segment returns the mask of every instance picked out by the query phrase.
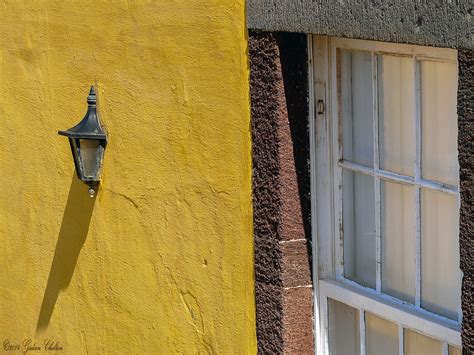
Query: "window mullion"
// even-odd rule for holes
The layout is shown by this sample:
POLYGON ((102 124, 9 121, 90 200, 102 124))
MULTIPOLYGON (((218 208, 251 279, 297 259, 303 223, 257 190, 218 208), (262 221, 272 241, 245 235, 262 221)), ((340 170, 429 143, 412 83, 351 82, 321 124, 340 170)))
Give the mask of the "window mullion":
POLYGON ((399 342, 399 355, 404 355, 404 329, 402 325, 400 324, 398 324, 398 328, 399 342))
MULTIPOLYGON (((376 253, 376 287, 377 293, 381 293, 382 286, 381 277, 382 270, 381 249, 381 209, 380 186, 380 179, 375 173, 374 176, 375 214, 375 223, 376 253)), ((373 100, 373 119, 374 155, 374 160, 373 164, 375 172, 379 171, 379 140, 378 117, 378 65, 377 55, 372 51, 372 68, 373 76, 372 74, 373 100)))
POLYGON ((416 284, 415 293, 415 306, 420 309, 421 305, 421 205, 420 207, 421 194, 420 187, 417 186, 415 193, 415 219, 416 223, 415 232, 415 265, 416 270, 415 279, 416 284))
POLYGON ((365 313, 364 309, 360 308, 359 309, 359 333, 360 351, 360 355, 366 355, 366 330, 365 313))
POLYGON ((447 342, 446 341, 442 341, 442 355, 449 355, 449 347, 447 342))
MULTIPOLYGON (((331 163, 333 167, 334 177, 334 184, 333 189, 335 216, 334 221, 335 222, 334 229, 334 264, 335 276, 337 280, 341 280, 344 275, 344 268, 343 249, 344 245, 343 214, 343 188, 342 184, 343 176, 343 168, 337 165, 338 161, 342 160, 343 138, 342 130, 340 130, 341 121, 338 115, 339 112, 337 99, 331 102, 332 108, 331 112, 332 116, 332 131, 329 133, 332 134, 332 154, 333 158, 331 163)), ((336 48, 332 46, 330 54, 332 59, 330 64, 331 66, 331 85, 330 89, 333 97, 337 97, 338 92, 338 88, 336 84, 337 80, 337 67, 336 48)))
POLYGON ((415 305, 417 308, 421 307, 421 201, 420 203, 421 195, 420 187, 421 173, 421 104, 420 69, 416 58, 414 58, 415 82, 415 100, 416 104, 415 115, 415 145, 416 149, 415 162, 415 181, 416 185, 415 200, 415 221, 416 225, 415 230, 416 234, 415 235, 415 258, 416 256, 415 265, 415 283, 416 281, 415 290, 415 305))
POLYGON ((337 165, 342 168, 370 176, 374 176, 374 175, 382 180, 386 180, 402 184, 406 184, 441 192, 447 193, 452 195, 459 196, 459 190, 457 187, 431 180, 421 178, 416 182, 415 178, 410 176, 404 175, 381 169, 376 171, 370 167, 344 160, 340 160, 337 165))

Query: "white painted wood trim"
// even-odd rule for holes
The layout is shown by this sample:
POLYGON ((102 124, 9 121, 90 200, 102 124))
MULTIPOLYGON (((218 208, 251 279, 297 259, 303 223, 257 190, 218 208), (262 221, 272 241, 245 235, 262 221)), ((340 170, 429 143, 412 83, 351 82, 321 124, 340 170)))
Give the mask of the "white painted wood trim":
POLYGON ((460 329, 460 325, 457 321, 437 314, 422 308, 417 308, 414 304, 403 301, 392 296, 387 294, 377 294, 376 290, 372 288, 360 285, 356 282, 349 279, 344 278, 336 283, 338 283, 360 291, 361 292, 367 295, 380 296, 384 299, 391 303, 396 304, 405 309, 411 312, 415 312, 418 314, 424 315, 425 317, 434 319, 444 324, 448 325, 454 329, 460 329))
POLYGON ((322 352, 316 354, 318 355, 330 355, 329 338, 329 316, 328 301, 328 297, 320 293, 321 320, 322 328, 321 334, 321 338, 317 339, 321 343, 320 350, 318 350, 322 352))
POLYGON ((404 355, 404 329, 402 325, 400 324, 398 324, 398 332, 399 350, 399 355, 404 355))
POLYGON ((311 222, 312 244, 312 258, 313 280, 314 323, 314 350, 316 354, 323 354, 323 344, 318 340, 322 338, 320 305, 319 298, 319 263, 318 242, 317 223, 316 176, 317 172, 316 152, 315 107, 316 104, 314 86, 314 81, 313 41, 313 35, 307 35, 308 70, 309 111, 309 129, 310 151, 310 174, 311 184, 310 188, 311 196, 311 222))
MULTIPOLYGON (((374 180, 375 216, 375 248, 376 256, 375 254, 376 266, 376 287, 377 293, 381 293, 382 289, 382 258, 381 213, 381 184, 380 177, 375 174, 373 174, 374 180)), ((378 92, 378 59, 373 51, 371 55, 372 61, 372 74, 373 72, 372 83, 373 109, 372 121, 373 119, 373 137, 374 141, 373 146, 374 150, 373 155, 373 165, 375 171, 379 171, 379 166, 380 162, 379 157, 379 123, 378 92)))
POLYGON ((375 176, 381 179, 390 181, 402 184, 406 184, 447 193, 455 196, 459 196, 459 189, 456 187, 451 185, 440 183, 436 181, 419 178, 414 177, 400 174, 385 170, 380 169, 376 170, 370 167, 344 160, 340 160, 337 166, 356 172, 370 176, 375 176))
POLYGON ((366 355, 366 331, 365 314, 365 310, 361 308, 358 309, 359 323, 359 335, 360 351, 360 355, 366 355))
POLYGON ((315 200, 314 212, 318 220, 323 221, 317 224, 315 233, 318 245, 318 271, 320 278, 335 278, 334 263, 333 227, 334 215, 333 180, 332 159, 331 138, 331 128, 330 121, 331 109, 328 99, 328 62, 327 58, 328 54, 328 37, 317 36, 313 42, 313 59, 314 67, 313 71, 314 85, 314 106, 321 99, 324 103, 325 108, 323 114, 318 114, 313 105, 314 121, 314 130, 313 137, 315 146, 313 151, 317 176, 313 181, 315 185, 314 190, 316 193, 312 196, 315 200), (318 238, 322 235, 325 238, 318 238))
POLYGON ((433 315, 398 303, 382 294, 369 293, 352 286, 343 284, 333 280, 320 280, 320 298, 333 299, 346 304, 354 308, 368 310, 378 316, 399 324, 406 328, 414 330, 422 334, 442 340, 457 346, 461 346, 460 328, 457 322, 451 321, 442 317, 433 315))
MULTIPOLYGON (((328 99, 329 82, 328 58, 329 38, 321 36, 314 36, 311 41, 312 49, 311 53, 313 66, 311 69, 312 73, 310 85, 313 92, 310 132, 311 136, 310 141, 312 145, 310 158, 315 165, 311 167, 312 177, 312 214, 315 218, 316 224, 312 225, 313 253, 319 255, 313 259, 313 273, 315 286, 320 278, 335 278, 334 255, 334 234, 333 229, 334 213, 333 176, 331 139, 331 109, 328 99), (325 108, 323 114, 316 114, 316 104, 319 99, 323 100, 325 108)), ((315 290, 315 306, 319 305, 319 310, 314 313, 319 312, 319 318, 315 320, 316 345, 316 354, 328 354, 329 348, 328 317, 326 300, 319 298, 319 290, 315 290)))
POLYGON ((421 305, 421 225, 421 187, 419 183, 421 179, 421 105, 421 93, 420 70, 420 65, 414 58, 413 62, 415 75, 414 74, 415 82, 415 117, 414 121, 415 127, 415 184, 416 188, 415 193, 415 307, 420 309, 421 305))
POLYGON ((449 347, 447 342, 446 341, 442 341, 442 355, 449 355, 449 347))
POLYGON ((416 187, 415 194, 415 307, 420 309, 421 305, 421 192, 419 187, 416 187))
POLYGON ((328 125, 333 128, 329 132, 329 141, 332 142, 332 154, 331 164, 333 168, 334 177, 333 182, 334 220, 334 231, 333 235, 334 243, 334 249, 335 269, 336 279, 342 279, 344 274, 343 264, 344 234, 342 221, 343 219, 342 183, 343 179, 342 173, 342 169, 339 165, 334 163, 342 160, 342 138, 340 129, 341 125, 337 100, 333 100, 337 95, 337 89, 336 46, 333 45, 331 37, 329 40, 330 55, 328 61, 329 78, 328 83, 331 94, 328 98, 331 108, 331 121, 328 125))
POLYGON ((420 60, 440 61, 457 62, 457 51, 453 49, 421 46, 374 41, 360 40, 337 38, 331 38, 331 44, 335 47, 353 50, 362 50, 374 52, 382 54, 388 54, 406 56, 413 56, 420 60))

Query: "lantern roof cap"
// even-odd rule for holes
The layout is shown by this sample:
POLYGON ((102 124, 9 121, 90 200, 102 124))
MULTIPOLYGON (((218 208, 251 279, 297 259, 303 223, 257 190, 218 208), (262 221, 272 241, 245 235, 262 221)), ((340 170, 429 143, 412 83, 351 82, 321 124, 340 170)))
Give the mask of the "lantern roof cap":
POLYGON ((97 96, 95 90, 92 85, 89 94, 87 98, 88 108, 87 112, 83 119, 75 126, 64 131, 58 131, 58 134, 71 138, 94 139, 107 139, 107 135, 106 132, 102 126, 100 120, 96 107, 97 105, 97 96))

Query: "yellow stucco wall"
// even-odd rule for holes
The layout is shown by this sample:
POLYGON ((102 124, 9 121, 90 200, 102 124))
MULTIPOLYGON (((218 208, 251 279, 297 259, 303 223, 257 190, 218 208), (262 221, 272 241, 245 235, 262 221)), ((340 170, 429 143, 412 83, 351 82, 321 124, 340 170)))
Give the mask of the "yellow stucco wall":
POLYGON ((246 54, 245 4, 243 0, 132 1, 22 0, 2 0, 0 6, 0 340, 15 344, 29 338, 42 348, 46 339, 57 340, 67 353, 252 353, 256 351, 252 232, 248 67, 246 54), (97 84, 100 113, 111 137, 106 152, 102 185, 97 198, 89 198, 86 186, 76 179, 67 139, 57 135, 57 130, 69 128, 82 118, 86 110, 86 98, 90 84, 97 84))

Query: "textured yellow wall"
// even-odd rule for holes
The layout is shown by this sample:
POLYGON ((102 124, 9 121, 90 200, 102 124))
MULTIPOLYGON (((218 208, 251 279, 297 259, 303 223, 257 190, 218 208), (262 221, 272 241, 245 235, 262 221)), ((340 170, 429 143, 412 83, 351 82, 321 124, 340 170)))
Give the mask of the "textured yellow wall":
POLYGON ((7 339, 13 345, 29 338, 43 348, 45 339, 57 340, 67 353, 177 353, 254 353, 256 349, 251 211, 251 178, 248 79, 246 52, 245 6, 244 0, 126 1, 1 0, 0 8, 0 345, 7 339), (82 118, 86 110, 86 98, 90 84, 98 86, 99 111, 111 137, 105 155, 103 182, 97 198, 89 199, 86 186, 76 179, 67 139, 57 135, 57 130, 69 128, 82 118))

